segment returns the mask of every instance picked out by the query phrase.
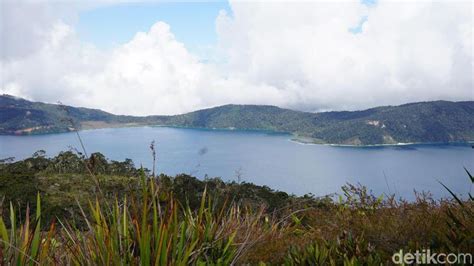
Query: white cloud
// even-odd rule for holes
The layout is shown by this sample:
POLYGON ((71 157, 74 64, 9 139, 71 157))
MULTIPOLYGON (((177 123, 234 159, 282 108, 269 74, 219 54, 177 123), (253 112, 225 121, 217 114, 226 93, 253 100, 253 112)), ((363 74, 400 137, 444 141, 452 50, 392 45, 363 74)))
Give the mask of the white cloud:
POLYGON ((107 61, 103 71, 92 77, 79 76, 77 82, 83 85, 78 87, 92 87, 88 98, 95 103, 102 103, 107 102, 109 110, 121 113, 146 114, 154 113, 169 114, 184 112, 211 106, 234 102, 239 103, 252 103, 261 102, 263 98, 256 94, 257 91, 269 99, 263 101, 267 103, 276 102, 280 104, 284 103, 276 89, 264 86, 256 88, 240 79, 223 78, 215 66, 201 63, 198 58, 188 52, 182 43, 176 40, 170 29, 169 25, 163 22, 158 22, 147 32, 137 33, 131 41, 113 50, 107 61))
MULTIPOLYGON (((215 21, 219 40, 218 63, 203 63, 177 40, 166 23, 158 22, 147 32, 139 32, 127 43, 105 52, 78 39, 71 23, 66 24, 58 14, 38 15, 46 17, 33 33, 25 29, 26 22, 7 17, 10 26, 0 28, 0 34, 10 48, 3 48, 2 62, 1 91, 36 100, 52 102, 60 100, 68 104, 99 108, 116 113, 129 114, 174 114, 227 103, 247 103, 268 104, 305 109, 349 109, 433 99, 469 100, 473 98, 472 77, 474 76, 472 50, 472 2, 380 2, 374 7, 368 7, 356 1, 337 3, 319 2, 289 3, 231 3, 232 16, 221 12, 215 21), (358 25, 364 15, 368 20, 363 24, 361 33, 353 34, 348 30, 358 25), (23 34, 25 39, 29 38, 31 46, 14 45, 19 42, 17 34, 23 34), (18 22, 25 30, 11 31, 18 22)), ((14 8, 3 12, 10 14, 24 12, 14 8)), ((45 4, 44 10, 53 10, 45 4)))
POLYGON ((232 2, 233 17, 221 13, 217 21, 222 48, 227 56, 231 70, 242 72, 258 83, 270 84, 282 90, 299 96, 297 101, 289 104, 296 106, 304 105, 314 108, 363 108, 369 106, 435 99, 473 99, 472 76, 472 2, 401 2, 379 1, 375 7, 367 7, 356 2, 348 3, 309 3, 289 5, 285 3, 267 3, 258 5, 251 3, 232 2), (363 16, 367 16, 367 21, 363 24, 361 34, 352 34, 347 30, 357 25, 363 16))
POLYGON ((35 100, 51 102, 62 101, 70 103, 75 103, 78 97, 86 92, 85 87, 77 90, 73 87, 70 81, 71 77, 91 75, 97 71, 101 71, 101 63, 104 56, 92 46, 87 44, 82 43, 77 39, 73 30, 71 27, 61 22, 57 22, 52 27, 49 32, 44 32, 44 44, 32 53, 16 59, 7 60, 2 62, 2 82, 3 92, 35 100))
POLYGON ((284 100, 275 88, 264 86, 257 87, 240 79, 222 78, 214 66, 200 63, 198 58, 188 52, 182 43, 177 41, 166 23, 158 22, 148 32, 138 32, 132 40, 110 51, 99 51, 95 47, 80 42, 72 28, 64 23, 57 23, 47 35, 45 45, 33 55, 13 61, 4 62, 3 69, 5 70, 3 92, 35 100, 50 102, 61 100, 63 103, 104 109, 119 114, 173 114, 226 103, 271 103, 284 104, 284 100), (261 96, 267 97, 263 102, 261 96))

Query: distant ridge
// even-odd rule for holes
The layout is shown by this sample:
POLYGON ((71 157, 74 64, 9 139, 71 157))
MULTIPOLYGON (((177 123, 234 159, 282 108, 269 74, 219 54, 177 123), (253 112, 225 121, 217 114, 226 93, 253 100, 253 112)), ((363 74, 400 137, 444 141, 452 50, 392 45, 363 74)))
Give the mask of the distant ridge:
POLYGON ((115 115, 100 110, 34 102, 8 95, 0 95, 0 134, 11 135, 40 134, 66 132, 77 129, 149 125, 248 130, 248 129, 277 131, 292 133, 300 141, 316 143, 359 145, 410 143, 436 143, 465 142, 474 140, 474 101, 453 102, 441 101, 410 103, 397 106, 383 106, 360 111, 347 111, 312 113, 297 111, 266 105, 226 105, 173 116, 147 116, 143 117, 115 115))

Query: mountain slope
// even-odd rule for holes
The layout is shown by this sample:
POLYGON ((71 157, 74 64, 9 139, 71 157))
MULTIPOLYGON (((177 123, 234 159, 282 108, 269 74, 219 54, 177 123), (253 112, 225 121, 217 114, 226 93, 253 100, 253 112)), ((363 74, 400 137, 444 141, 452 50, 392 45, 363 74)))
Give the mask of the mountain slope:
POLYGON ((402 142, 406 143, 417 142, 453 142, 474 140, 474 102, 458 102, 436 101, 434 102, 424 102, 408 104, 397 106, 380 107, 356 112, 333 112, 317 114, 316 130, 312 133, 312 137, 321 139, 326 142, 333 143, 359 144, 394 143, 402 142))
POLYGON ((181 115, 173 116, 168 118, 167 123, 187 127, 214 128, 254 129, 263 130, 270 130, 286 132, 295 132, 300 127, 312 125, 312 115, 314 114, 284 109, 274 106, 256 105, 225 105, 223 106, 201 110, 181 115))
POLYGON ((97 109, 79 108, 55 104, 49 104, 38 102, 33 102, 20 98, 8 95, 0 95, 0 134, 28 134, 32 133, 36 134, 64 132, 74 130, 75 127, 79 128, 83 128, 82 123, 87 122, 98 122, 108 124, 120 123, 119 124, 138 121, 142 118, 127 116, 118 116, 97 109))
POLYGON ((404 143, 411 142, 461 142, 474 140, 474 101, 458 102, 439 101, 414 103, 397 106, 378 107, 361 111, 351 111, 312 113, 289 110, 273 106, 255 105, 228 105, 172 116, 149 116, 145 117, 123 116, 114 115, 100 110, 31 102, 3 94, 0 98, 0 134, 34 134, 54 132, 67 132, 76 127, 80 129, 86 128, 140 125, 156 125, 201 128, 244 129, 271 130, 292 133, 308 141, 320 143, 347 144, 356 145, 404 143))

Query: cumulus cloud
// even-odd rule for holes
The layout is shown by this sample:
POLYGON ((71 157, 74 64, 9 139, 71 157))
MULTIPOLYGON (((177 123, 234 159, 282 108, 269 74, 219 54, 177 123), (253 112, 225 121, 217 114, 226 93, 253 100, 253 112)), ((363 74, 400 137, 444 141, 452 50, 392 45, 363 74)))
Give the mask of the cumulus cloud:
POLYGON ((187 51, 183 44, 176 40, 170 29, 169 25, 163 22, 156 22, 148 32, 138 32, 131 41, 113 50, 107 60, 104 69, 96 75, 90 76, 76 76, 74 83, 78 84, 77 89, 84 87, 92 88, 86 100, 96 103, 108 102, 108 108, 115 112, 141 114, 153 113, 166 114, 172 114, 228 103, 258 103, 258 102, 283 104, 284 100, 276 88, 250 84, 241 79, 224 78, 214 65, 201 63, 198 58, 187 51), (257 95, 257 91, 268 98, 262 101, 262 97, 257 95))
POLYGON ((269 84, 296 96, 297 101, 287 103, 296 107, 303 105, 310 108, 351 109, 377 105, 436 99, 473 99, 472 78, 472 2, 388 1, 378 1, 375 6, 366 6, 356 2, 332 3, 324 2, 296 4, 276 3, 232 3, 233 16, 221 13, 217 21, 221 48, 227 56, 230 69, 252 78, 252 82, 269 84), (348 30, 354 27, 366 16, 365 22, 361 26, 360 33, 355 34, 348 30))
POLYGON ((253 103, 284 104, 285 100, 276 89, 268 86, 257 86, 247 83, 243 79, 223 78, 215 66, 201 63, 198 58, 188 52, 182 43, 176 40, 166 23, 158 22, 152 26, 148 32, 139 32, 128 42, 110 51, 101 51, 89 44, 82 43, 77 37, 73 28, 59 21, 46 35, 44 46, 32 55, 12 61, 3 62, 3 93, 15 95, 39 101, 54 102, 60 100, 66 104, 99 108, 118 114, 174 114, 227 103, 253 103))
POLYGON ((81 1, 55 1, 54 4, 45 0, 2 0, 0 3, 0 60, 12 60, 23 57, 29 56, 47 44, 50 30, 61 21, 72 25, 78 19, 78 11, 87 9, 110 3, 111 0, 97 0, 94 3, 88 0, 81 1))
POLYGON ((232 14, 220 13, 216 19, 218 62, 203 63, 175 38, 169 25, 164 22, 157 22, 146 32, 139 32, 128 42, 105 52, 78 39, 72 23, 46 12, 45 18, 34 31, 26 28, 16 33, 11 31, 11 25, 18 23, 11 14, 28 11, 8 7, 6 19, 10 26, 0 28, 2 39, 8 39, 2 49, 1 68, 1 91, 35 100, 53 102, 60 100, 68 104, 99 108, 122 114, 174 114, 227 103, 270 104, 308 110, 335 109, 359 109, 378 105, 437 99, 468 100, 473 99, 472 6, 471 2, 400 2, 380 1, 374 6, 367 6, 355 1, 335 3, 322 2, 286 3, 231 2, 232 14), (33 41, 24 47, 18 46, 20 32, 33 41), (348 30, 360 26, 357 34, 348 30))
POLYGON ((101 65, 103 55, 92 46, 80 42, 75 35, 74 30, 69 26, 61 22, 57 22, 52 27, 49 32, 44 32, 44 44, 32 53, 16 59, 2 61, 2 89, 4 93, 12 94, 34 100, 50 102, 63 101, 70 103, 75 103, 79 96, 87 92, 87 88, 83 88, 76 90, 71 82, 72 77, 79 76, 86 76, 101 70, 101 65))

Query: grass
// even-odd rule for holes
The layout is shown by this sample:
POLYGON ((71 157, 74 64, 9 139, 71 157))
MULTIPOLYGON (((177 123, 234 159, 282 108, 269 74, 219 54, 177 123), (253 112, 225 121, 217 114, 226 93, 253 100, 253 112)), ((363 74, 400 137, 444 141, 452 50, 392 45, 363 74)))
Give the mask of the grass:
POLYGON ((141 193, 120 200, 116 199, 113 204, 101 204, 99 199, 89 202, 88 214, 80 207, 86 226, 85 230, 58 218, 59 229, 53 222, 48 232, 40 231, 41 215, 40 198, 38 194, 35 219, 30 219, 29 208, 26 209, 25 218, 17 229, 18 221, 15 208, 10 203, 10 216, 8 229, 4 220, 0 218, 1 252, 1 261, 8 264, 25 265, 40 264, 110 265, 227 265, 235 263, 245 252, 262 232, 271 232, 277 225, 271 220, 263 219, 263 209, 257 211, 243 208, 235 204, 223 204, 219 208, 205 190, 202 196, 199 208, 195 211, 175 200, 171 193, 161 191, 156 181, 142 177, 141 193))
POLYGON ((10 227, 8 230, 4 221, 0 217, 0 256, 2 263, 21 265, 27 265, 40 264, 48 259, 49 253, 49 248, 54 240, 54 224, 51 225, 51 230, 48 232, 41 232, 41 216, 40 197, 38 194, 36 206, 36 213, 34 219, 30 219, 30 212, 28 206, 26 210, 25 220, 21 222, 19 228, 16 227, 17 221, 15 210, 12 204, 10 202, 10 227))
MULTIPOLYGON (((8 265, 229 265, 383 265, 390 264, 393 253, 401 249, 408 251, 427 249, 438 252, 472 252, 474 248, 474 210, 473 197, 461 198, 446 187, 452 195, 451 199, 433 200, 429 194, 417 194, 417 200, 410 202, 396 199, 392 196, 381 197, 374 195, 364 186, 344 185, 340 198, 336 200, 330 198, 298 197, 245 183, 226 183, 218 179, 199 180, 185 175, 170 177, 162 175, 154 177, 127 165, 115 163, 101 165, 96 162, 90 173, 80 173, 66 167, 75 167, 73 158, 68 155, 66 164, 54 158, 50 162, 40 159, 0 166, 0 181, 11 184, 27 175, 32 186, 28 191, 39 191, 35 198, 25 197, 26 204, 15 200, 19 195, 12 186, 0 191, 9 197, 7 205, 0 204, 0 263, 8 265), (11 174, 14 180, 2 179, 11 174), (100 190, 93 188, 97 183, 101 186, 100 190)), ((474 183, 472 175, 466 170, 470 184, 474 183)), ((23 186, 29 183, 19 182, 23 186)))

